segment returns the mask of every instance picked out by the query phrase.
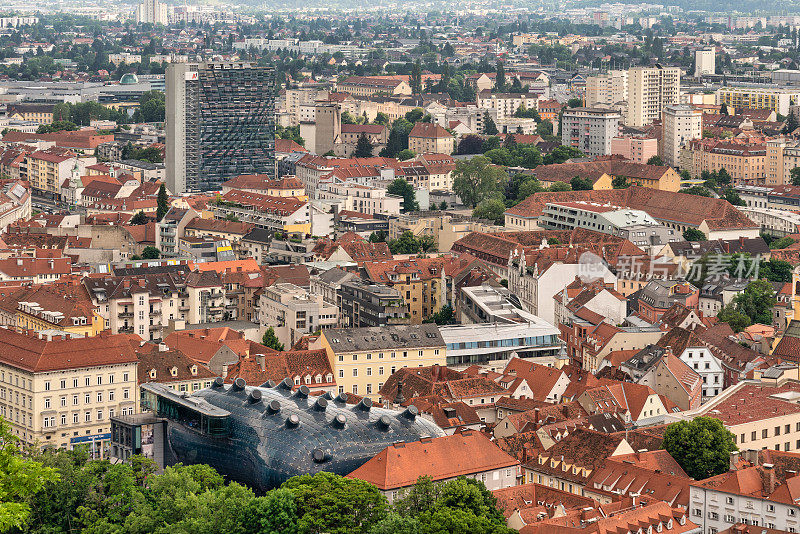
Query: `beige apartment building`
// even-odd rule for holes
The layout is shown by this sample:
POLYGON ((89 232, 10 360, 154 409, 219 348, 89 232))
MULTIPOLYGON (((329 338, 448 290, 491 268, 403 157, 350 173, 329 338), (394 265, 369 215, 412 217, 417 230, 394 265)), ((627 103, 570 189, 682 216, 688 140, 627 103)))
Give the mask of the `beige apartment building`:
POLYGON ((454 149, 454 136, 444 128, 436 124, 419 122, 414 125, 409 135, 409 149, 413 151, 417 154, 435 153, 446 154, 451 154, 454 149))
POLYGON ((642 126, 650 124, 659 119, 665 106, 679 103, 680 87, 680 67, 658 67, 636 67, 628 70, 628 102, 626 120, 626 126, 642 126))
POLYGON ((322 295, 312 293, 305 289, 290 283, 277 283, 269 287, 264 288, 259 300, 258 316, 261 324, 265 328, 273 327, 279 340, 287 349, 294 345, 303 335, 337 326, 340 308, 325 301, 322 295))
POLYGON ((356 394, 378 400, 380 390, 388 378, 399 369, 437 365, 446 365, 446 345, 436 325, 432 323, 417 325, 402 325, 378 327, 323 329, 321 341, 328 355, 331 366, 334 370, 338 391, 356 394))
POLYGON ((800 142, 789 140, 783 137, 766 141, 766 155, 765 164, 766 170, 765 185, 784 185, 791 184, 791 170, 796 167, 800 167, 800 142))
POLYGON ((627 100, 628 96, 628 72, 623 70, 613 70, 606 73, 595 76, 587 77, 586 94, 585 107, 606 106, 613 106, 627 100))
POLYGON ((28 445, 69 449, 85 444, 94 458, 106 458, 110 434, 110 418, 116 415, 131 415, 137 412, 137 357, 127 336, 102 334, 91 338, 71 338, 67 335, 18 333, 8 329, 0 329, 0 415, 10 424, 12 433, 28 445))

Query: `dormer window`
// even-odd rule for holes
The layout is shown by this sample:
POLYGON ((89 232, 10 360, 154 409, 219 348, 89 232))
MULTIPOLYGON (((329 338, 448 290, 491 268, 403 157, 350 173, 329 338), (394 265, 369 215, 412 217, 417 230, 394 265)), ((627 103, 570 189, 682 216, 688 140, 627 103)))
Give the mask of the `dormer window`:
POLYGON ((172 377, 177 377, 178 372, 177 367, 174 367, 174 366, 170 369, 170 373, 172 377))
POLYGON ((191 374, 192 376, 196 376, 198 370, 196 365, 192 365, 190 369, 191 374))
POLYGON ((304 380, 305 384, 310 384, 311 382, 311 377, 310 375, 306 375, 304 380))
POLYGON ((318 373, 315 377, 315 382, 318 384, 322 382, 322 376, 319 374, 318 373))
POLYGON ((149 371, 149 376, 151 379, 155 379, 157 375, 156 371, 154 368, 149 371))
POLYGON ((294 379, 295 385, 300 385, 300 377, 298 376, 297 375, 294 379))
POLYGON ((327 383, 331 383, 333 380, 333 375, 329 373, 329 374, 326 375, 326 381, 327 383))

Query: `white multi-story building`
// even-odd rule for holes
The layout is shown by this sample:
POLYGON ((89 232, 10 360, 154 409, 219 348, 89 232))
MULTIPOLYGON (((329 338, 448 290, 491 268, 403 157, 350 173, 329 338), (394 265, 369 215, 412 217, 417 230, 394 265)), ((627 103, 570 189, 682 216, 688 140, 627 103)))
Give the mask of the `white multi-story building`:
POLYGON ((148 23, 155 24, 161 24, 166 25, 168 22, 168 14, 167 5, 162 3, 158 0, 142 0, 136 9, 135 17, 138 24, 148 23))
POLYGON ((273 327, 279 340, 288 349, 302 336, 323 329, 337 327, 339 309, 325 301, 322 295, 314 294, 296 285, 287 283, 278 283, 264 289, 259 301, 259 321, 266 328, 273 327))
POLYGON ((661 117, 661 113, 666 105, 679 103, 680 87, 680 68, 676 67, 636 67, 628 70, 628 102, 626 120, 626 126, 642 126, 650 124, 661 117))
POLYGON ((562 116, 562 144, 579 149, 588 156, 597 156, 611 154, 611 142, 619 133, 619 125, 622 118, 621 114, 614 110, 582 107, 565 110, 562 116))
POLYGON ((715 49, 710 49, 708 50, 699 50, 695 51, 695 77, 698 78, 708 74, 715 74, 715 49))
POLYGON ((664 107, 663 114, 663 128, 661 152, 661 158, 665 165, 676 167, 679 163, 680 149, 691 140, 702 138, 702 111, 686 104, 672 104, 664 107))

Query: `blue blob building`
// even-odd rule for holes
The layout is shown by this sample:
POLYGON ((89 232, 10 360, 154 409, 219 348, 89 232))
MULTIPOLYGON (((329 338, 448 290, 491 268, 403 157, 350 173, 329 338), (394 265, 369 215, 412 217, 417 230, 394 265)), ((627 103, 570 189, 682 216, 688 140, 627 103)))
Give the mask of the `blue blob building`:
POLYGON ((293 476, 324 471, 346 476, 392 443, 417 441, 421 438, 443 436, 444 432, 435 424, 420 417, 415 406, 400 412, 374 407, 368 397, 354 405, 346 403, 347 395, 341 394, 335 398, 330 394, 311 396, 306 385, 294 390, 292 381, 288 378, 277 385, 269 382, 259 387, 250 387, 239 377, 230 385, 217 377, 210 387, 190 395, 179 393, 161 383, 142 384, 143 396, 149 397, 154 413, 112 418, 112 455, 124 459, 132 454, 142 454, 142 425, 149 424, 152 428, 152 455, 161 466, 180 462, 208 464, 228 478, 262 491, 276 487, 293 476))

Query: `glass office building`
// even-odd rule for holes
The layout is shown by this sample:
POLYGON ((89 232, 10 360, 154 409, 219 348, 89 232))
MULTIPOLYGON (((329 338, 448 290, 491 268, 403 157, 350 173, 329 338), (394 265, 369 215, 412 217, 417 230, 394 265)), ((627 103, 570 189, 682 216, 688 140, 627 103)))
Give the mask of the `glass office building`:
POLYGON ((166 134, 167 148, 166 159, 167 185, 173 193, 218 190, 223 182, 241 174, 275 174, 274 142, 276 86, 274 68, 243 62, 211 62, 206 63, 178 63, 169 65, 166 74, 166 134))

